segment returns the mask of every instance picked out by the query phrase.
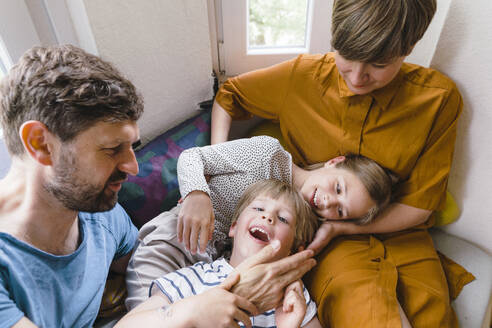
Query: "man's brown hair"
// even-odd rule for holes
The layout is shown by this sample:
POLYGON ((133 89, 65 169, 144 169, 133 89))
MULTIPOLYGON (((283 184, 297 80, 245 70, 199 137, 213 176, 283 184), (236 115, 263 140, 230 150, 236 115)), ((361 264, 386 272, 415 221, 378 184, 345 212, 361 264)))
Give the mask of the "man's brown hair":
POLYGON ((24 122, 31 120, 39 121, 46 125, 49 131, 58 137, 63 142, 69 141, 76 137, 78 133, 90 127, 100 121, 119 122, 130 120, 137 121, 143 112, 143 100, 132 83, 121 75, 113 65, 72 45, 59 45, 61 46, 34 47, 26 52, 0 83, 0 122, 3 128, 7 147, 11 155, 20 156, 25 152, 18 133, 21 126, 24 122))
POLYGON ((436 11, 436 0, 334 0, 332 19, 332 47, 344 58, 348 60, 372 63, 386 63, 395 58, 408 55, 416 43, 421 39, 428 27, 436 11))

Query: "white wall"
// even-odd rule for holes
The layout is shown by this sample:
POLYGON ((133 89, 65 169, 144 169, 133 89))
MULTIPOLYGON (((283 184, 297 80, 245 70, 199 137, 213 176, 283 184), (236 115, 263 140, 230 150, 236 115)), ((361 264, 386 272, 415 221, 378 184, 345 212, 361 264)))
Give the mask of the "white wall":
POLYGON ((432 61, 431 66, 450 76, 458 85, 464 100, 464 109, 459 123, 458 134, 453 166, 449 183, 449 190, 456 198, 462 211, 461 215, 458 221, 444 228, 447 232, 457 235, 474 243, 483 248, 492 254, 492 129, 492 104, 491 100, 492 82, 492 36, 490 32, 492 28, 492 2, 488 0, 453 0, 432 61))
MULTIPOLYGON (((206 0, 124 0, 81 0, 82 4, 78 0, 77 19, 73 19, 78 38, 84 40, 87 35, 88 23, 97 49, 92 51, 115 64, 136 86, 143 94, 145 101, 145 112, 139 124, 143 141, 147 141, 196 113, 197 103, 212 98, 212 64, 206 0), (80 12, 85 6, 86 18, 80 12)), ((72 8, 72 18, 75 10, 72 8)))
POLYGON ((24 52, 32 46, 40 43, 40 41, 27 7, 24 1, 18 1, 0 0, 0 40, 8 51, 8 58, 6 63, 4 63, 8 68, 17 62, 17 61, 24 52))

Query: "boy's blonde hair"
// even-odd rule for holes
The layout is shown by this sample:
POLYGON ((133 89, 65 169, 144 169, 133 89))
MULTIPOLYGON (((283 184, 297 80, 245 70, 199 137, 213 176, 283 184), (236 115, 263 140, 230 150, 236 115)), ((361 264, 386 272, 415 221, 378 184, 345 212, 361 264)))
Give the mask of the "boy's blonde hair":
POLYGON ((266 179, 268 180, 262 180, 251 185, 244 191, 237 205, 232 219, 232 223, 236 222, 243 210, 255 199, 259 196, 266 196, 276 200, 282 198, 293 207, 296 218, 295 238, 291 250, 295 252, 302 246, 306 246, 307 243, 311 242, 318 227, 319 222, 317 217, 309 205, 297 191, 293 187, 286 183, 278 180, 266 179))
POLYGON ((408 55, 416 43, 421 39, 428 27, 436 11, 436 0, 335 0, 333 5, 332 22, 332 46, 344 59, 369 63, 386 63, 395 58, 408 55))

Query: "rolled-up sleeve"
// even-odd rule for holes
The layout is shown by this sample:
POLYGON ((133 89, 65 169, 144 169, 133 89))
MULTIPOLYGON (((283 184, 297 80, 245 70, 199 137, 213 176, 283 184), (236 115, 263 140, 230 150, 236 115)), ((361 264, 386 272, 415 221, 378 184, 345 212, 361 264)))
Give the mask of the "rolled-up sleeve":
POLYGON ((279 112, 282 108, 286 97, 291 79, 292 72, 300 57, 266 68, 253 71, 228 79, 221 87, 216 96, 216 101, 230 114, 233 119, 248 119, 253 115, 273 120, 278 120, 279 112))
POLYGON ((463 104, 461 96, 457 89, 454 88, 449 91, 447 99, 443 102, 440 111, 435 120, 432 130, 427 139, 426 144, 413 169, 408 179, 403 182, 399 191, 397 201, 415 207, 431 210, 442 210, 445 200, 445 193, 452 162, 456 136, 458 118, 462 110, 463 104))

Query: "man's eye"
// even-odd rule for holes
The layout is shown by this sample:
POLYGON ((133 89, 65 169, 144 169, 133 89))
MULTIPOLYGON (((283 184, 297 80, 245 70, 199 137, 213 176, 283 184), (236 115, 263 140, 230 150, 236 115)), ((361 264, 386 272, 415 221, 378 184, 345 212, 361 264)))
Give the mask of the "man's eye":
POLYGON ((383 64, 373 63, 371 64, 374 68, 378 68, 381 69, 386 67, 387 66, 389 65, 387 64, 383 64))
POLYGON ((104 148, 104 151, 111 155, 114 155, 121 151, 122 147, 123 146, 119 145, 115 147, 112 147, 104 148))
POLYGON ((104 151, 111 155, 113 155, 117 153, 118 149, 117 147, 115 148, 105 148, 104 151))
POLYGON ((337 181, 336 188, 336 193, 339 194, 341 193, 341 187, 339 183, 337 181))

